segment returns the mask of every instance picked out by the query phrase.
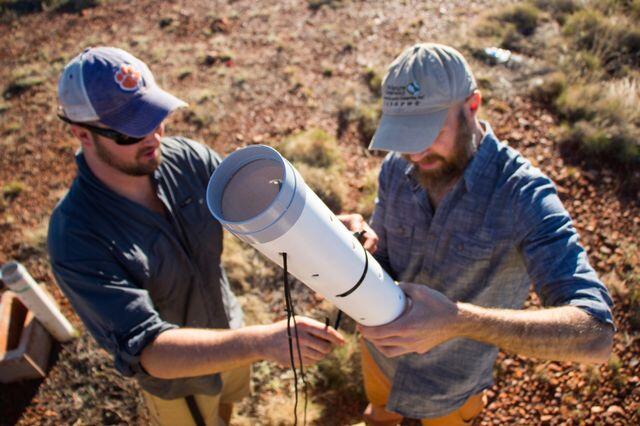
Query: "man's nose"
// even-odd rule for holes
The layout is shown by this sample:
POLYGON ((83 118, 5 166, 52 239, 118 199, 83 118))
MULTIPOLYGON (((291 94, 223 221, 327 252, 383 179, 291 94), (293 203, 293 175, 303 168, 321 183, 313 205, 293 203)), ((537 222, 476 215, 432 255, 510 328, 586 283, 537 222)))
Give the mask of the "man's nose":
POLYGON ((415 153, 409 154, 409 159, 413 162, 418 162, 422 159, 428 154, 429 150, 429 148, 426 149, 418 153, 415 153))
POLYGON ((161 126, 159 126, 151 132, 144 140, 144 144, 147 145, 152 145, 156 146, 160 144, 160 140, 163 136, 163 132, 161 126))

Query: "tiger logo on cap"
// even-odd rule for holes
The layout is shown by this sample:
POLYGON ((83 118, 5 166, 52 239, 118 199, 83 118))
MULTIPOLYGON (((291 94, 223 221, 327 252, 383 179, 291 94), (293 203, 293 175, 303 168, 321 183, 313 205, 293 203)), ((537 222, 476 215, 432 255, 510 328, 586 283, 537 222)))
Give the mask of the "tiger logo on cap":
POLYGON ((132 65, 122 64, 119 68, 114 75, 116 83, 118 84, 120 88, 126 91, 134 91, 140 87, 141 83, 141 73, 135 69, 132 65))

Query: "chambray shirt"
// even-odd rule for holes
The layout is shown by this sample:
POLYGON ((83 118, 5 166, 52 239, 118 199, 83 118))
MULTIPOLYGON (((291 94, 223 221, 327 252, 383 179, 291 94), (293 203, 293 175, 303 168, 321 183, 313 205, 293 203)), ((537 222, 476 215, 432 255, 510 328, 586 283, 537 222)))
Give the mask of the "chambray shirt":
MULTIPOLYGON (((602 322, 612 324, 611 298, 589 263, 568 213, 563 207, 551 180, 534 167, 515 150, 498 141, 488 123, 483 123, 486 133, 462 177, 434 210, 431 206, 426 191, 413 176, 413 166, 398 154, 390 153, 383 162, 379 178, 379 190, 371 225, 380 238, 375 257, 396 280, 424 284, 446 295, 452 300, 493 308, 518 309, 523 306, 532 282, 544 306, 572 305, 581 308, 602 322)), ((499 348, 469 339, 459 338, 441 344, 425 354, 410 354, 395 358, 386 358, 367 341, 368 348, 384 373, 393 380, 387 408, 411 418, 439 417, 458 408, 472 395, 492 385, 492 370, 499 348)))
POLYGON ((222 227, 208 212, 204 197, 209 178, 221 160, 216 153, 200 144, 183 138, 165 138, 161 141, 162 163, 151 176, 159 198, 165 207, 166 215, 161 215, 119 195, 107 187, 91 172, 82 153, 76 155, 78 174, 69 191, 52 213, 48 236, 48 246, 52 268, 59 286, 98 343, 113 356, 116 367, 124 376, 134 376, 145 390, 162 398, 171 399, 193 394, 218 394, 221 388, 220 374, 215 374, 171 380, 160 379, 147 374, 140 364, 140 352, 162 332, 175 327, 213 328, 236 328, 242 326, 242 312, 230 288, 220 261, 222 250, 222 227))

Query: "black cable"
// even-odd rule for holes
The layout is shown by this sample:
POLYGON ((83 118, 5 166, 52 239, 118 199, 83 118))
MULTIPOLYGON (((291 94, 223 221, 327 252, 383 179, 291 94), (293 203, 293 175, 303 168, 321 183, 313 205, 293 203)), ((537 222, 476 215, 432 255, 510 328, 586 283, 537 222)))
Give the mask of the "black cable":
POLYGON ((288 279, 287 257, 287 253, 279 253, 283 256, 284 281, 284 287, 287 316, 287 333, 289 342, 289 346, 291 366, 294 376, 294 388, 295 392, 294 413, 294 425, 297 425, 298 386, 298 378, 294 359, 293 346, 290 321, 293 318, 296 346, 298 353, 298 357, 300 368, 300 376, 304 386, 304 395, 305 399, 304 410, 304 424, 306 426, 308 398, 308 387, 305 375, 300 346, 297 325, 293 303, 291 296, 291 291, 288 279))
POLYGON ((340 310, 338 310, 338 314, 337 314, 335 322, 334 329, 338 330, 339 328, 342 317, 342 311, 340 310))

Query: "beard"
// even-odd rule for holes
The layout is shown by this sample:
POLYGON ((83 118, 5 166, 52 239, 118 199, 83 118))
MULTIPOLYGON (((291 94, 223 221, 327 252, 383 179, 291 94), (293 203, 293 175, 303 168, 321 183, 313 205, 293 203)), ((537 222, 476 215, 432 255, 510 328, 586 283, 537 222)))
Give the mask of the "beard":
POLYGON ((159 155, 148 161, 144 162, 140 159, 143 155, 143 150, 141 149, 136 152, 133 162, 129 163, 124 162, 118 159, 110 152, 103 145, 98 139, 94 137, 94 143, 97 156, 108 165, 125 174, 132 176, 145 176, 150 175, 157 169, 161 162, 161 151, 159 151, 159 155))
POLYGON ((438 154, 429 154, 420 160, 430 162, 437 161, 442 165, 434 170, 423 170, 418 167, 414 167, 414 175, 422 186, 428 190, 437 191, 447 187, 461 176, 469 162, 477 150, 477 146, 472 129, 461 109, 458 119, 458 128, 454 143, 454 150, 450 157, 446 158, 438 154))

